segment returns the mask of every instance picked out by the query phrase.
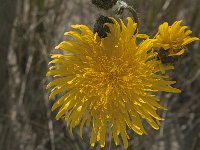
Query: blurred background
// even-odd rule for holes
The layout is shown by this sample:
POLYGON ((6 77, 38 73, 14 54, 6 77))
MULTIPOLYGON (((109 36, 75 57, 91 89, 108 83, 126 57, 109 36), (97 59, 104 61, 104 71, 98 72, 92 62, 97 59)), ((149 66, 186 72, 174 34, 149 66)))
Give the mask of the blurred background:
MULTIPOLYGON (((90 0, 0 0, 0 150, 100 150, 98 143, 94 148, 90 148, 89 139, 90 137, 88 129, 84 130, 83 140, 79 136, 79 129, 74 129, 74 137, 70 137, 68 129, 66 129, 66 125, 62 120, 58 121, 55 120, 55 112, 51 112, 50 108, 53 102, 48 100, 49 91, 45 89, 49 79, 45 77, 48 68, 49 54, 53 52, 55 46, 64 39, 63 33, 71 29, 70 24, 85 24, 92 28, 97 17, 103 14, 109 16, 113 16, 113 11, 103 11, 95 7, 90 0)), ((176 63, 172 78, 177 81, 176 87, 182 90, 181 94, 160 93, 158 96, 162 99, 161 103, 168 108, 168 110, 159 114, 167 119, 162 122, 160 131, 156 131, 152 129, 146 124, 146 128, 149 134, 148 136, 143 136, 131 135, 128 150, 200 150, 200 42, 196 42, 189 45, 187 53, 176 63)), ((200 37, 200 0, 127 0, 126 2, 133 6, 137 10, 139 18, 140 32, 154 35, 157 31, 158 26, 165 21, 172 23, 176 20, 184 19, 183 24, 188 26, 193 31, 192 36, 200 37)), ((122 150, 123 146, 115 146, 111 140, 107 139, 107 143, 103 150, 122 150)))

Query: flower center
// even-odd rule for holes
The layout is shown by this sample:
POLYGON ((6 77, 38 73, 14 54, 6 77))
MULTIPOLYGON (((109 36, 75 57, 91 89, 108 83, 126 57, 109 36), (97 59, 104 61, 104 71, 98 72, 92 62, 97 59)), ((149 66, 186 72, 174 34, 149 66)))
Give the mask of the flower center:
POLYGON ((116 72, 112 72, 107 75, 107 79, 111 82, 114 82, 118 80, 118 77, 116 72))

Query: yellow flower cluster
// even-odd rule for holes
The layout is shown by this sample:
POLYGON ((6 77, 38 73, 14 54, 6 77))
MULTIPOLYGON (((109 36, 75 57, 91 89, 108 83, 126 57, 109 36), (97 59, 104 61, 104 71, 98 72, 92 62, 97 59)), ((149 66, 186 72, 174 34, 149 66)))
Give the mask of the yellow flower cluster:
POLYGON ((127 19, 127 26, 121 21, 120 25, 114 18, 111 18, 114 23, 104 24, 109 27, 109 32, 105 38, 100 38, 97 33, 93 33, 86 25, 73 25, 72 27, 79 30, 66 32, 65 35, 70 36, 75 40, 70 40, 64 41, 57 46, 56 49, 61 49, 64 54, 52 54, 50 63, 50 67, 47 76, 53 76, 54 79, 46 86, 52 89, 49 99, 53 98, 55 95, 62 94, 52 107, 52 110, 59 109, 56 119, 64 118, 72 133, 72 129, 80 125, 80 134, 82 137, 82 131, 84 126, 91 128, 91 135, 90 142, 93 147, 98 140, 101 147, 105 147, 106 135, 114 139, 115 144, 119 145, 119 136, 121 138, 125 148, 127 148, 129 136, 127 133, 127 128, 140 135, 147 134, 142 124, 142 120, 148 122, 154 129, 158 130, 160 125, 160 121, 164 119, 157 115, 157 109, 166 109, 159 104, 159 99, 155 96, 156 92, 163 91, 168 92, 179 93, 179 90, 170 86, 176 82, 170 80, 164 71, 173 69, 173 66, 163 66, 160 60, 156 59, 158 53, 153 50, 156 47, 161 47, 170 51, 170 55, 179 55, 184 52, 176 51, 189 43, 198 39, 189 37, 190 31, 185 31, 186 27, 181 27, 179 22, 174 23, 171 27, 165 23, 159 27, 159 31, 154 39, 149 39, 147 35, 136 33, 137 25, 129 16, 127 19))

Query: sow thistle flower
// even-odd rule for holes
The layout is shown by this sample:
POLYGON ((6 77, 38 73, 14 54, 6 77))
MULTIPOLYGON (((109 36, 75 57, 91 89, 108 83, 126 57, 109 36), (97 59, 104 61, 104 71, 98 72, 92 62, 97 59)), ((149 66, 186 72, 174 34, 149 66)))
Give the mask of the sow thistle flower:
POLYGON ((164 23, 159 26, 159 30, 156 36, 155 37, 156 41, 155 39, 154 46, 156 47, 160 47, 164 49, 165 50, 167 50, 168 56, 178 56, 184 54, 187 43, 188 44, 192 42, 200 39, 196 37, 192 37, 188 36, 193 32, 191 30, 187 30, 188 26, 181 26, 182 20, 180 21, 178 21, 174 22, 170 27, 167 22, 164 23))
POLYGON ((121 25, 112 17, 113 23, 104 24, 110 29, 105 38, 100 38, 97 33, 93 33, 86 25, 72 25, 75 31, 66 32, 65 35, 70 36, 75 40, 66 40, 55 47, 62 50, 64 54, 52 54, 51 58, 54 59, 48 64, 52 64, 46 76, 53 76, 54 80, 49 83, 47 87, 52 89, 49 99, 60 93, 64 94, 52 105, 52 110, 59 109, 56 119, 64 118, 72 133, 72 129, 80 125, 80 135, 82 138, 82 130, 84 126, 91 128, 91 134, 90 143, 93 147, 98 140, 101 147, 105 147, 105 139, 107 135, 114 139, 115 144, 119 145, 119 138, 120 136, 126 149, 128 146, 128 141, 129 137, 126 130, 129 129, 140 135, 147 134, 143 126, 142 121, 146 120, 154 129, 159 130, 160 120, 164 120, 156 113, 157 109, 166 109, 159 104, 159 99, 155 97, 155 92, 161 91, 179 93, 177 89, 170 86, 176 82, 168 80, 168 76, 161 74, 174 67, 170 66, 163 66, 159 60, 155 59, 157 54, 152 49, 153 45, 152 40, 148 39, 138 40, 136 39, 147 37, 147 35, 136 33, 137 24, 128 16, 126 26, 121 19, 121 25))

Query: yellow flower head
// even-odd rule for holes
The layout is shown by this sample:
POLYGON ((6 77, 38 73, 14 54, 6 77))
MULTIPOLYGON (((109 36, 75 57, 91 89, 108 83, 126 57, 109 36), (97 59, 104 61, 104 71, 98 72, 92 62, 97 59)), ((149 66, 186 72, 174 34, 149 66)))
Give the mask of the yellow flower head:
POLYGON ((49 83, 47 87, 54 87, 51 91, 50 98, 60 93, 64 94, 52 105, 52 110, 60 108, 56 118, 57 120, 61 117, 66 120, 71 132, 76 126, 80 125, 80 133, 81 137, 83 126, 92 127, 90 142, 92 147, 99 140, 101 148, 105 146, 105 142, 106 132, 112 138, 114 138, 115 144, 119 145, 119 137, 120 135, 126 149, 128 146, 128 141, 129 137, 126 130, 128 128, 140 135, 147 134, 142 124, 141 119, 145 120, 155 129, 159 129, 159 121, 164 119, 158 116, 156 112, 158 108, 165 109, 157 102, 160 100, 151 93, 159 91, 173 92, 177 93, 181 91, 170 86, 176 81, 168 81, 166 76, 160 74, 166 70, 173 68, 169 66, 161 66, 161 62, 153 58, 157 54, 149 50, 154 46, 150 39, 143 40, 140 44, 136 43, 137 38, 145 37, 145 35, 139 34, 134 35, 137 25, 131 18, 127 18, 127 25, 125 25, 121 19, 121 26, 115 19, 111 18, 114 23, 106 24, 110 31, 105 38, 100 38, 97 33, 95 35, 87 26, 81 25, 73 25, 72 27, 81 31, 72 31, 64 33, 71 36, 75 39, 73 40, 68 40, 59 44, 56 48, 63 50, 64 54, 53 54, 50 68, 47 74, 53 76, 54 80, 49 83))
POLYGON ((189 27, 187 26, 181 26, 182 21, 177 21, 173 23, 172 26, 169 26, 167 22, 164 23, 159 26, 159 30, 156 36, 155 37, 154 47, 162 47, 164 50, 168 50, 168 56, 176 56, 181 55, 183 54, 185 50, 185 46, 190 43, 194 41, 198 40, 200 39, 196 37, 192 37, 188 36, 193 32, 190 30, 185 30, 189 27))

